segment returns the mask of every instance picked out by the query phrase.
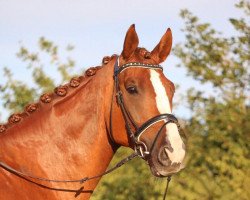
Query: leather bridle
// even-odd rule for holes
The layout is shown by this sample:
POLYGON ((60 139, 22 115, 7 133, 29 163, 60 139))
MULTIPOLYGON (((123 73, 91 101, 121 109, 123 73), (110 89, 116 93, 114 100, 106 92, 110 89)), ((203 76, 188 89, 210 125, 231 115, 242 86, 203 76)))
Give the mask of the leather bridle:
MULTIPOLYGON (((119 74, 126 70, 126 69, 134 67, 150 69, 163 70, 162 66, 160 65, 148 64, 137 62, 130 62, 125 64, 121 66, 119 66, 119 58, 117 55, 116 61, 114 67, 114 88, 116 96, 117 102, 121 110, 125 123, 126 130, 129 138, 134 146, 135 151, 141 158, 145 159, 149 156, 158 137, 162 129, 169 123, 175 123, 179 129, 179 124, 177 118, 172 114, 166 113, 157 115, 149 119, 145 122, 139 127, 137 126, 128 110, 127 109, 124 100, 122 92, 119 85, 119 74), (145 131, 152 126, 157 123, 163 121, 164 123, 161 127, 157 133, 152 146, 149 148, 141 139, 142 136, 145 131), (132 124, 133 128, 130 128, 132 124)), ((111 123, 110 127, 111 131, 111 138, 114 142, 114 138, 112 134, 112 110, 113 106, 111 104, 111 109, 110 113, 111 120, 110 118, 111 123)))
MULTIPOLYGON (((57 191, 70 192, 74 192, 76 197, 83 192, 84 187, 82 187, 78 190, 73 190, 65 188, 58 188, 50 187, 46 185, 36 182, 37 181, 47 182, 68 183, 75 183, 77 182, 81 184, 88 181, 99 178, 103 176, 112 172, 134 158, 139 156, 144 159, 147 159, 151 152, 158 137, 164 126, 165 126, 169 123, 175 123, 179 127, 178 121, 174 115, 166 113, 157 115, 144 122, 139 128, 136 124, 127 109, 125 105, 122 93, 120 89, 118 76, 126 69, 132 67, 137 67, 151 69, 157 69, 164 70, 160 65, 155 65, 136 62, 132 62, 119 66, 119 57, 117 57, 116 62, 114 68, 114 89, 116 93, 117 102, 121 110, 125 123, 126 130, 129 137, 133 143, 135 152, 129 156, 119 162, 113 167, 109 169, 103 173, 92 177, 85 177, 80 179, 72 180, 59 180, 43 178, 32 174, 24 173, 20 171, 13 168, 4 162, 0 160, 0 167, 5 170, 29 182, 44 188, 57 191), (165 121, 161 127, 158 131, 152 145, 150 149, 141 139, 142 134, 149 128, 160 121, 165 121), (133 131, 130 125, 132 125, 135 131, 133 131)), ((113 99, 112 100, 110 112, 110 136, 112 141, 115 142, 113 137, 112 130, 112 117, 113 99)), ((163 199, 164 200, 166 197, 168 186, 172 176, 168 176, 167 183, 163 199)), ((113 97, 114 99, 114 93, 113 97)))

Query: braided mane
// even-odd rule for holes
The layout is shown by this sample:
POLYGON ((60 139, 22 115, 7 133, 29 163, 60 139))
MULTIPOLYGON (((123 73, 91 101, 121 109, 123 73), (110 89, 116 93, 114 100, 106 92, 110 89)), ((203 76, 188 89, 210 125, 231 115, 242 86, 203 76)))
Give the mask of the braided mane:
MULTIPOLYGON (((23 112, 19 113, 15 113, 11 115, 8 119, 7 123, 3 124, 0 124, 0 134, 6 132, 8 128, 9 128, 21 122, 22 120, 23 119, 28 117, 32 115, 32 113, 37 112, 42 105, 45 104, 49 104, 53 102, 58 99, 60 99, 67 96, 69 92, 79 87, 79 86, 87 84, 90 79, 89 78, 93 77, 99 69, 100 69, 105 65, 109 63, 109 62, 112 58, 118 56, 115 54, 111 56, 105 56, 102 60, 102 66, 91 67, 85 71, 84 75, 76 77, 73 77, 68 83, 59 86, 54 89, 54 92, 42 94, 40 97, 39 102, 33 103, 28 104, 25 108, 23 112)), ((139 60, 140 59, 149 59, 150 57, 150 52, 149 52, 144 48, 142 48, 138 47, 135 52, 137 55, 139 60)))
POLYGON ((82 75, 77 77, 73 77, 68 83, 59 86, 54 89, 54 92, 49 93, 45 93, 40 96, 39 102, 31 103, 25 106, 24 111, 19 113, 15 113, 9 116, 8 120, 5 124, 0 124, 0 133, 3 133, 7 131, 7 129, 15 125, 16 124, 21 123, 23 119, 28 117, 32 115, 33 113, 38 111, 42 106, 44 104, 49 104, 58 99, 60 99, 67 96, 69 92, 77 88, 82 85, 86 85, 89 81, 90 80, 89 78, 93 77, 99 69, 100 69, 105 65, 109 63, 109 62, 115 55, 111 56, 105 56, 102 60, 102 66, 91 67, 85 71, 86 72, 82 75))

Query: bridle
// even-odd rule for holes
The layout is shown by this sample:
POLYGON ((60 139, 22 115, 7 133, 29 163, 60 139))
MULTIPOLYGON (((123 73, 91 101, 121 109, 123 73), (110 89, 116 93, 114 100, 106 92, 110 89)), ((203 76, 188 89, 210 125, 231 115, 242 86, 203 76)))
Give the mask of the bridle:
MULTIPOLYGON (((4 162, 0 160, 0 167, 5 170, 29 182, 44 188, 57 191, 70 192, 74 192, 76 197, 83 192, 84 187, 82 187, 78 190, 74 190, 62 188, 58 188, 50 187, 40 183, 35 182, 34 180, 46 182, 69 183, 75 183, 77 182, 81 184, 88 181, 99 178, 103 176, 112 172, 126 163, 131 160, 138 156, 146 160, 150 154, 158 137, 164 126, 165 126, 169 123, 175 123, 179 127, 178 121, 174 115, 166 113, 155 116, 144 122, 139 128, 136 124, 129 113, 125 105, 122 93, 120 89, 118 75, 128 68, 133 67, 137 67, 151 69, 157 69, 164 70, 160 65, 155 65, 136 62, 132 62, 119 66, 119 57, 117 56, 114 68, 114 89, 117 102, 121 110, 123 117, 125 121, 125 125, 127 133, 133 144, 135 152, 129 156, 119 162, 113 167, 101 174, 91 177, 85 177, 80 179, 72 180, 57 180, 44 178, 25 173, 22 172, 13 168, 4 162), (164 121, 164 123, 161 127, 157 133, 155 138, 153 144, 150 149, 147 146, 141 139, 142 134, 149 128, 160 121, 164 121), (132 130, 130 124, 132 125, 135 131, 132 130)), ((113 137, 112 130, 112 118, 113 98, 112 101, 110 111, 110 135, 111 141, 115 142, 113 137)), ((163 199, 164 200, 166 197, 168 186, 172 176, 168 176, 167 183, 163 199)))
MULTIPOLYGON (((162 66, 160 65, 148 64, 137 62, 130 62, 125 64, 121 66, 119 66, 119 57, 117 56, 114 68, 114 88, 116 96, 117 102, 121 110, 125 123, 126 130, 129 138, 134 146, 135 151, 141 158, 145 159, 149 156, 160 133, 163 128, 164 127, 169 123, 175 123, 179 129, 179 126, 180 128, 177 118, 172 114, 166 113, 157 115, 149 119, 145 122, 139 127, 137 126, 129 112, 126 107, 123 96, 122 92, 119 85, 119 74, 126 70, 126 69, 134 67, 150 69, 156 69, 163 70, 162 66), (155 138, 153 144, 149 150, 149 148, 141 139, 142 136, 145 131, 152 126, 161 121, 165 122, 164 123, 161 127, 157 133, 155 138), (132 130, 131 126, 132 124, 133 128, 132 130)), ((110 126, 111 132, 111 139, 114 140, 114 138, 112 134, 112 109, 110 112, 111 122, 110 126)), ((111 104, 111 110, 113 106, 111 104)))

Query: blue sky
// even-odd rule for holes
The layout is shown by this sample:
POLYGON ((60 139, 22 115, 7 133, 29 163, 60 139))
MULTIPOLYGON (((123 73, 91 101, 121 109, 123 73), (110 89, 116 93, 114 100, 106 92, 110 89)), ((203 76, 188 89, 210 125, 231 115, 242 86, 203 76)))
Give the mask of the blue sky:
MULTIPOLYGON (((0 85, 4 80, 1 71, 4 65, 14 70, 16 79, 27 80, 27 74, 25 70, 26 65, 19 61, 15 55, 19 48, 20 42, 29 48, 34 50, 37 45, 38 38, 42 36, 53 41, 57 44, 62 47, 69 43, 74 45, 75 49, 71 57, 76 60, 77 68, 79 73, 88 67, 99 64, 103 56, 121 52, 125 34, 129 26, 134 23, 136 24, 136 29, 140 39, 140 45, 147 48, 148 50, 152 50, 168 27, 172 29, 174 41, 173 45, 185 40, 184 35, 180 30, 183 26, 183 22, 179 16, 180 9, 187 8, 196 15, 204 22, 210 22, 213 27, 227 35, 231 35, 234 31, 227 19, 241 16, 241 12, 233 6, 237 0, 174 0, 140 0, 134 1, 126 0, 105 0, 107 1, 96 0, 89 1, 81 0, 0 0, 0 85)), ((192 86, 201 88, 205 90, 212 91, 209 85, 199 85, 190 78, 186 76, 185 70, 176 67, 178 60, 171 54, 164 64, 166 76, 181 86, 176 95, 176 99, 180 98, 181 94, 185 94, 186 89, 192 86)), ((174 112, 181 117, 188 117, 190 114, 184 106, 180 106, 174 112)), ((4 120, 10 114, 0 106, 0 109, 3 114, 0 119, 4 120)))

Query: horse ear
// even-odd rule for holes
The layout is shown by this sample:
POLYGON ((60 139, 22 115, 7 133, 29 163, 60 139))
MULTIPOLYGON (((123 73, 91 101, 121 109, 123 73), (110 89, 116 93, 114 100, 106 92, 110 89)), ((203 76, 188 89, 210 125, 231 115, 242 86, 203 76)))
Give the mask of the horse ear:
POLYGON ((158 44, 151 53, 151 57, 157 61, 158 63, 162 63, 166 59, 170 52, 172 45, 172 33, 170 28, 168 28, 166 32, 163 36, 158 44))
POLYGON ((121 56, 122 54, 123 59, 128 59, 136 49, 138 47, 139 41, 137 34, 135 30, 135 26, 133 23, 128 30, 126 34, 125 41, 124 40, 123 50, 121 56))

